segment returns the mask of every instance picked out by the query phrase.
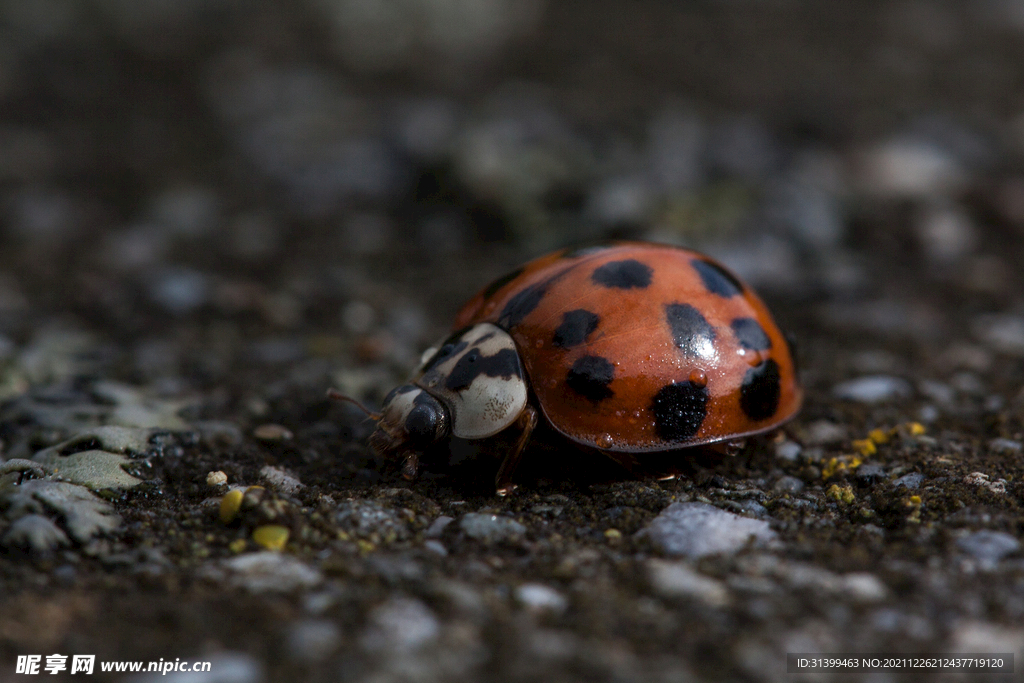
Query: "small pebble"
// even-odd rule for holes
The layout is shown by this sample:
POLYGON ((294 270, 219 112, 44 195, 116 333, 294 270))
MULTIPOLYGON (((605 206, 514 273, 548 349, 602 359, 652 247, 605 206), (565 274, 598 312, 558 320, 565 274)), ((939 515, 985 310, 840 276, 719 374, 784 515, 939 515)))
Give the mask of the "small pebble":
POLYGON ((299 661, 315 663, 325 660, 334 652, 341 641, 341 631, 335 623, 326 619, 306 619, 293 624, 286 635, 286 643, 288 652, 292 658, 299 661))
POLYGON ((367 651, 399 654, 410 653, 422 649, 436 641, 440 635, 441 627, 437 618, 429 608, 420 601, 413 598, 395 597, 378 606, 370 613, 367 628, 360 638, 361 644, 367 651))
POLYGON ((253 431, 253 436, 259 440, 268 441, 276 441, 291 440, 294 434, 288 429, 281 425, 273 423, 267 423, 258 426, 253 431))
POLYGON ((797 494, 803 491, 805 487, 804 482, 799 478, 791 476, 782 476, 773 486, 773 491, 780 493, 784 493, 797 494))
POLYGON ((489 514, 467 513, 460 522, 460 527, 469 537, 489 544, 507 541, 512 541, 523 536, 527 530, 524 526, 511 518, 489 514))
POLYGON ((995 351, 1014 356, 1024 356, 1024 317, 1017 315, 1003 313, 981 315, 971 323, 971 332, 982 342, 995 351))
POLYGON ((777 458, 789 462, 795 462, 799 456, 802 450, 801 445, 793 441, 786 440, 780 443, 775 446, 775 454, 777 458))
POLYGON ((843 575, 841 579, 841 587, 851 598, 858 602, 878 602, 884 600, 888 595, 888 590, 884 583, 875 575, 868 573, 855 572, 843 575))
POLYGON ((427 550, 441 557, 445 557, 448 555, 448 551, 442 542, 434 539, 424 541, 423 547, 427 550))
POLYGON ((288 528, 280 525, 266 525, 255 528, 252 534, 252 540, 262 547, 272 551, 282 551, 288 540, 290 533, 288 528))
POLYGON ((862 153, 858 161, 856 174, 858 183, 864 191, 888 198, 922 199, 947 195, 961 187, 966 182, 967 174, 956 159, 946 151, 927 141, 904 137, 890 140, 862 153))
POLYGON ((646 536, 666 554, 687 557, 695 559, 709 555, 735 553, 747 546, 761 547, 771 544, 777 537, 766 521, 756 520, 734 514, 704 503, 672 503, 638 534, 646 536))
POLYGON ((230 583, 256 594, 271 592, 289 592, 294 590, 309 589, 321 583, 324 577, 318 570, 295 558, 288 555, 270 550, 245 554, 223 561, 222 566, 230 572, 230 583))
POLYGON ((988 442, 988 448, 991 452, 1008 455, 1017 454, 1024 450, 1024 444, 1020 441, 1003 438, 996 438, 988 442))
POLYGON ((445 528, 455 519, 445 515, 441 515, 434 520, 424 532, 424 537, 430 539, 441 538, 445 528))
POLYGON ((648 578, 654 591, 666 598, 688 598, 703 602, 713 607, 723 607, 731 600, 726 586, 719 581, 700 574, 684 562, 653 559, 647 562, 648 578))
POLYGON ((1021 544, 1017 538, 1005 532, 986 530, 980 530, 958 538, 956 542, 958 549, 980 561, 993 564, 997 562, 1007 555, 1017 552, 1021 544))
POLYGON ((261 468, 260 473, 261 477, 274 489, 286 494, 295 494, 305 487, 298 478, 291 474, 281 469, 268 465, 261 468))
POLYGON ((888 375, 870 375, 840 383, 833 388, 833 395, 838 399, 868 404, 885 402, 909 397, 913 394, 911 385, 904 379, 888 375))
POLYGON ((904 475, 893 482, 895 488, 903 487, 909 490, 915 490, 920 487, 921 483, 925 480, 925 475, 915 472, 904 475))
POLYGON ((225 485, 229 479, 224 471, 212 471, 207 474, 206 481, 207 486, 214 487, 225 485))
POLYGON ((855 476, 858 481, 863 484, 872 484, 885 478, 885 471, 882 466, 876 463, 866 463, 857 468, 855 472, 855 476))
POLYGON ((847 431, 844 426, 828 420, 818 420, 809 424, 805 427, 802 435, 804 444, 810 446, 821 446, 835 444, 843 442, 847 437, 847 431))
POLYGON ((561 614, 568 608, 568 601, 562 594, 546 585, 538 583, 527 583, 517 587, 515 591, 516 600, 526 608, 536 613, 547 613, 561 614))
POLYGON ((154 302, 160 305, 172 314, 182 315, 192 313, 206 304, 210 293, 209 281, 206 275, 198 271, 186 268, 171 268, 158 273, 150 288, 150 296, 154 302))

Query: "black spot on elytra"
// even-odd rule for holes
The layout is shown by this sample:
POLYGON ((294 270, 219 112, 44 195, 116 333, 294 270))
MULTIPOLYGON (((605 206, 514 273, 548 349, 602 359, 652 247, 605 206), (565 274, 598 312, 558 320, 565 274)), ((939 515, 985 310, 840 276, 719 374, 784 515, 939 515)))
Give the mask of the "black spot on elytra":
POLYGON ((769 359, 748 370, 741 385, 740 407, 751 420, 759 421, 769 418, 777 411, 781 393, 779 365, 773 360, 769 359))
POLYGON ((499 316, 497 324, 506 330, 510 330, 515 327, 538 306, 546 293, 550 281, 532 285, 519 292, 507 302, 499 316))
POLYGON ((567 386, 578 394, 595 403, 612 397, 615 393, 607 387, 614 377, 614 367, 611 362, 600 356, 583 356, 576 361, 567 373, 566 380, 567 386))
POLYGON ((699 429, 707 414, 707 405, 709 394, 706 386, 700 386, 688 380, 683 382, 670 384, 662 387, 653 399, 650 408, 655 418, 655 431, 662 440, 670 442, 681 442, 690 439, 699 429))
POLYGON ((492 356, 483 356, 478 349, 474 348, 460 358, 445 381, 446 388, 452 391, 460 391, 466 389, 478 376, 500 377, 507 379, 521 376, 521 372, 518 355, 514 349, 503 349, 492 356))
POLYGON ((406 384, 393 388, 384 398, 381 405, 384 406, 390 403, 396 396, 410 392, 418 389, 418 387, 410 384, 406 384))
POLYGON ((682 303, 673 303, 665 306, 665 314, 676 346, 686 354, 690 356, 703 356, 703 347, 709 342, 713 342, 717 336, 715 330, 699 311, 691 305, 682 303))
POLYGON ((468 346, 468 342, 456 340, 463 335, 463 330, 454 335, 450 336, 428 360, 424 365, 422 371, 425 373, 449 358, 461 352, 468 346))
POLYGON ((758 351, 770 349, 772 345, 769 337, 760 324, 754 318, 736 318, 731 323, 731 327, 737 339, 744 348, 758 351))
POLYGON ((644 289, 650 285, 653 273, 652 269, 645 264, 633 259, 608 262, 595 269, 592 275, 593 282, 608 288, 629 289, 644 289))
POLYGON ((584 343, 589 335, 596 329, 600 319, 598 315, 583 309, 577 309, 563 314, 563 320, 554 333, 553 341, 554 347, 569 348, 584 343))
POLYGON ((521 267, 503 276, 498 278, 489 284, 483 291, 483 297, 485 300, 490 298, 506 285, 516 279, 523 273, 524 269, 525 268, 521 267))
POLYGON ((727 298, 742 293, 744 287, 733 275, 718 265, 702 259, 693 259, 691 263, 700 276, 704 285, 710 292, 727 298))

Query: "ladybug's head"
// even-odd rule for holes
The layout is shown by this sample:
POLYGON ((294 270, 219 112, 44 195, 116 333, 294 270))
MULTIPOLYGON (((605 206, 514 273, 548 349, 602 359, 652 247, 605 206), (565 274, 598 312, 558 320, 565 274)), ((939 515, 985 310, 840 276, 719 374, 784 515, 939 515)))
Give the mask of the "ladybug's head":
POLYGON ((408 479, 415 476, 418 454, 449 435, 451 422, 448 410, 443 404, 423 389, 414 385, 408 384, 396 388, 385 397, 375 431, 371 436, 370 443, 376 453, 383 455, 390 455, 397 452, 404 454, 403 473, 408 479))

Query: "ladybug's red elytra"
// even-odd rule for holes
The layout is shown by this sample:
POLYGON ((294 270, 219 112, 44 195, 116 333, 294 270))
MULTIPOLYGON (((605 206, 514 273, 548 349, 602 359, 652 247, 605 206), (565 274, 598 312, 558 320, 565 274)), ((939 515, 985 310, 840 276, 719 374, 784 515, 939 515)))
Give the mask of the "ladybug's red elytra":
POLYGON ((427 353, 409 383, 393 390, 385 398, 371 444, 379 454, 402 459, 404 477, 415 478, 420 453, 446 438, 483 439, 508 429, 518 429, 518 439, 497 470, 496 485, 499 495, 512 491, 515 470, 538 420, 544 420, 562 436, 625 463, 644 453, 661 452, 736 439, 771 430, 795 416, 803 400, 791 349, 768 310, 754 292, 720 264, 697 252, 664 245, 625 242, 606 246, 560 251, 537 259, 488 285, 469 301, 456 316, 452 334, 427 353))

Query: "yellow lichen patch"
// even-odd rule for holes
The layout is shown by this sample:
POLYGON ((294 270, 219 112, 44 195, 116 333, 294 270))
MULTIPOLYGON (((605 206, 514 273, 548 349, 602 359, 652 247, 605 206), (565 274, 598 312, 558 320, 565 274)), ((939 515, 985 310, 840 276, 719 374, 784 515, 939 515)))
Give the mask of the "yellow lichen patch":
POLYGON ((852 504, 857 499, 850 485, 841 486, 834 484, 826 491, 826 496, 832 499, 847 505, 852 504))
POLYGON ((219 511, 220 520, 225 524, 231 523, 236 517, 240 509, 243 497, 243 491, 240 489, 234 489, 227 492, 221 499, 219 511))
POLYGON ((907 522, 916 524, 921 522, 921 516, 922 500, 920 496, 916 495, 911 495, 907 500, 905 504, 910 510, 910 513, 907 518, 907 522))
POLYGON ((857 456, 847 456, 842 456, 831 458, 822 470, 822 478, 827 479, 841 473, 854 470, 862 464, 863 460, 857 456))
POLYGON ((288 540, 290 532, 288 528, 280 525, 266 525, 256 528, 252 533, 252 539, 259 545, 267 549, 275 551, 279 551, 283 549, 288 540))
POLYGON ((877 428, 870 431, 867 438, 876 445, 881 445, 887 443, 890 439, 893 433, 877 428))
POLYGON ((853 448, 864 457, 870 456, 876 454, 877 452, 876 442, 870 438, 862 439, 854 440, 852 443, 853 448))

